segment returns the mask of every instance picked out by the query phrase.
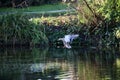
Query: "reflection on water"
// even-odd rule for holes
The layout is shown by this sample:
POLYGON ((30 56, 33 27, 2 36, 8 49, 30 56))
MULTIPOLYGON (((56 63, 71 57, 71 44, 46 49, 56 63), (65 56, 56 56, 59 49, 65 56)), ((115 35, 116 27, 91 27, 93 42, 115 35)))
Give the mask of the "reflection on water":
POLYGON ((38 48, 30 49, 21 48, 19 49, 13 49, 9 48, 5 49, 0 49, 0 80, 120 80, 120 57, 119 50, 118 50, 114 48, 104 48, 100 49, 96 48, 92 48, 82 47, 83 48, 75 49, 65 49, 61 48, 61 49, 52 48, 48 49, 49 48, 43 49, 38 48))

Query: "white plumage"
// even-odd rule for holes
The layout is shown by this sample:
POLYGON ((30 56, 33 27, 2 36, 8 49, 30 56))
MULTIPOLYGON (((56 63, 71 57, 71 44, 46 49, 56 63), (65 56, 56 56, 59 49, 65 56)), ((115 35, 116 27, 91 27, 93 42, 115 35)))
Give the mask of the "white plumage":
POLYGON ((64 47, 69 48, 71 48, 70 43, 73 43, 71 42, 79 36, 78 34, 71 34, 69 35, 65 35, 64 38, 60 38, 57 40, 62 40, 63 41, 64 47))

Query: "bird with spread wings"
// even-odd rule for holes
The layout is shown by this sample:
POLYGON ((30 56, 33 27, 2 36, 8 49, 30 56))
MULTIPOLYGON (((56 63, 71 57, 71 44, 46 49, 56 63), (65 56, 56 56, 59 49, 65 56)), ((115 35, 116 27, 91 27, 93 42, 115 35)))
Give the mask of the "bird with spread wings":
POLYGON ((71 44, 74 39, 75 39, 80 35, 76 34, 69 34, 71 35, 66 35, 62 38, 57 39, 63 41, 64 47, 68 48, 68 49, 72 48, 70 44, 70 42, 71 44))

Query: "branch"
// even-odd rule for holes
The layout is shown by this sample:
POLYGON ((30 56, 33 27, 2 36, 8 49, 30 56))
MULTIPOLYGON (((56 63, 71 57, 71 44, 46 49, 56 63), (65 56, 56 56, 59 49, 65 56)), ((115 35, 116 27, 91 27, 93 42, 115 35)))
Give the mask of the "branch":
POLYGON ((92 9, 89 5, 86 0, 82 0, 84 1, 86 5, 95 17, 97 17, 93 10, 92 9))

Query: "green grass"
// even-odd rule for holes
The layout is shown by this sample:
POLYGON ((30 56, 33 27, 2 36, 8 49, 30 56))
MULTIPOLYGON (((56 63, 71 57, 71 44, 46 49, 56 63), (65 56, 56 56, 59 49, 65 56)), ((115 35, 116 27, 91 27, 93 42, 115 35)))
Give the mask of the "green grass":
POLYGON ((59 10, 66 9, 67 7, 67 5, 65 4, 60 3, 58 4, 50 4, 52 5, 48 4, 39 6, 30 6, 26 8, 14 8, 10 7, 8 8, 6 7, 0 8, 0 12, 39 12, 46 11, 59 10))

